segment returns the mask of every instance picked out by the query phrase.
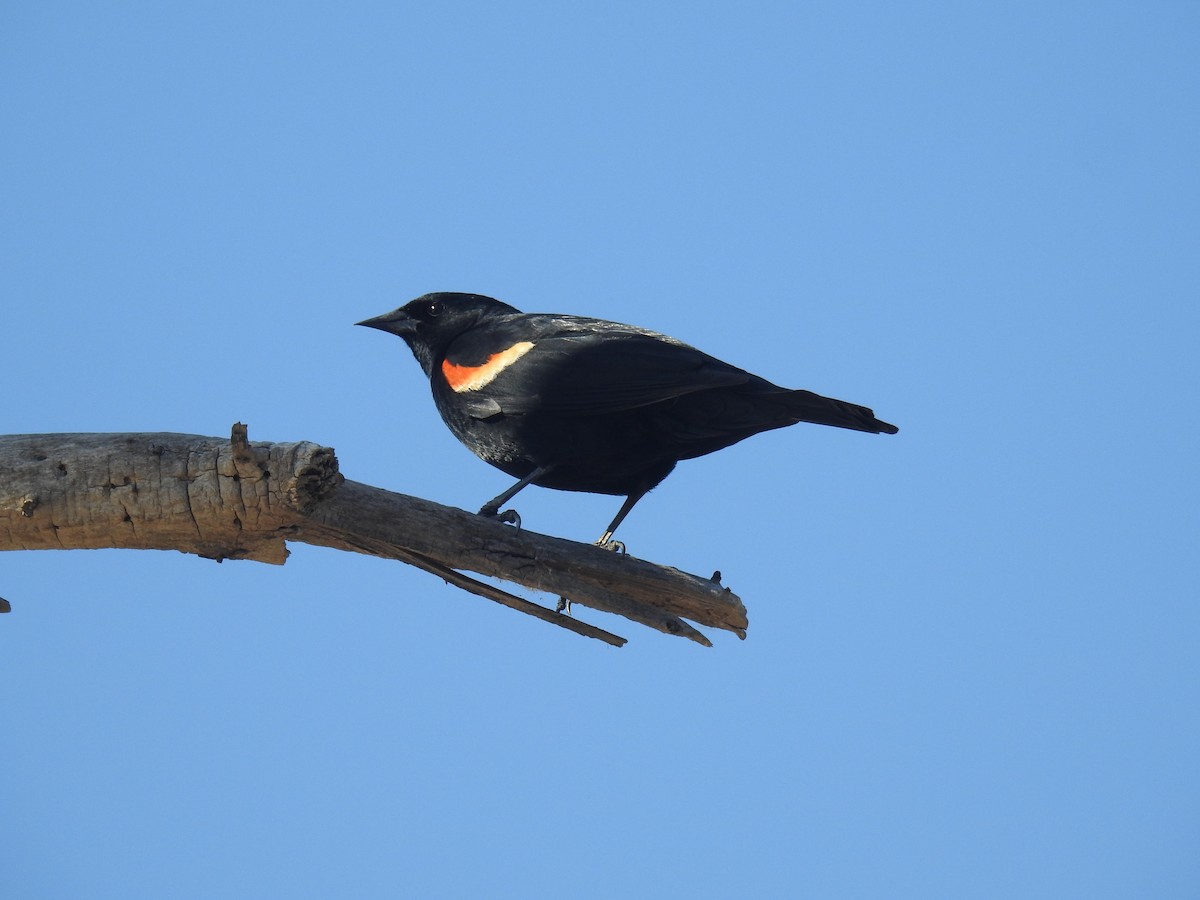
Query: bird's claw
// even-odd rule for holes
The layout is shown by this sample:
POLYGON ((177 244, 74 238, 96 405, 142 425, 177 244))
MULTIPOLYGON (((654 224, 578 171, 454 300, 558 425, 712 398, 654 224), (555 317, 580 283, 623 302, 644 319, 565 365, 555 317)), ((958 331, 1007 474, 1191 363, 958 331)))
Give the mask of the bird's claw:
MULTIPOLYGON (((606 535, 596 542, 595 546, 599 548, 626 555, 626 547, 623 542, 614 540, 606 534, 606 535)), ((570 615, 571 607, 571 600, 565 596, 560 596, 557 604, 556 611, 570 615)))
POLYGON ((521 527, 521 518, 515 509, 508 509, 501 512, 496 506, 486 505, 479 510, 478 515, 488 518, 492 518, 501 523, 510 524, 514 525, 519 530, 521 527))

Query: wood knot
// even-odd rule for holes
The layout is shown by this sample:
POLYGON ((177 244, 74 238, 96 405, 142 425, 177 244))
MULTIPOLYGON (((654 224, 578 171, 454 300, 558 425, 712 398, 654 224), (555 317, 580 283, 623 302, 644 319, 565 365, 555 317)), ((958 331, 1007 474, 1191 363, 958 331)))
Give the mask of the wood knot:
POLYGON ((268 450, 251 448, 248 438, 248 426, 239 422, 232 425, 231 436, 232 459, 235 471, 234 477, 238 479, 244 478, 255 480, 271 476, 267 464, 270 454, 268 450))

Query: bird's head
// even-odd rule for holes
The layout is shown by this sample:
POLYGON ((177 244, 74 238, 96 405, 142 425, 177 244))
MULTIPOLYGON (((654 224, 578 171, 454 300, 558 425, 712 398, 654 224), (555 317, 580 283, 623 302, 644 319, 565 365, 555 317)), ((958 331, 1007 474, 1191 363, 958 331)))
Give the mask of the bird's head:
POLYGON ((486 317, 501 314, 515 314, 519 312, 514 307, 489 297, 476 294, 448 292, 437 292, 426 294, 391 312, 356 323, 399 336, 407 343, 426 375, 430 375, 437 361, 444 356, 452 341, 486 317))

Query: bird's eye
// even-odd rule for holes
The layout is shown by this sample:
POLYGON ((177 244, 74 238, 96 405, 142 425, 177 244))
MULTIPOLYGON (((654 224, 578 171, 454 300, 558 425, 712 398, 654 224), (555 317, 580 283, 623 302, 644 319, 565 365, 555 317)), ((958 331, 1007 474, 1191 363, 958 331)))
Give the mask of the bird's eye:
POLYGON ((437 317, 441 315, 444 309, 443 304, 439 301, 433 301, 428 304, 427 313, 429 317, 437 317))

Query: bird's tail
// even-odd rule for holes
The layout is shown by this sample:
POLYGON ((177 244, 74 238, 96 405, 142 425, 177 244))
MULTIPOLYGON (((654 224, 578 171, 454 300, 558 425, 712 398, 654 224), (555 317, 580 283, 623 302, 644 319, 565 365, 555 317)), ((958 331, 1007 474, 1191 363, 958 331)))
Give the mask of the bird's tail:
POLYGON ((877 419, 872 410, 866 407, 827 397, 805 390, 786 391, 789 412, 799 421, 825 425, 872 433, 896 434, 899 429, 895 426, 877 419))

